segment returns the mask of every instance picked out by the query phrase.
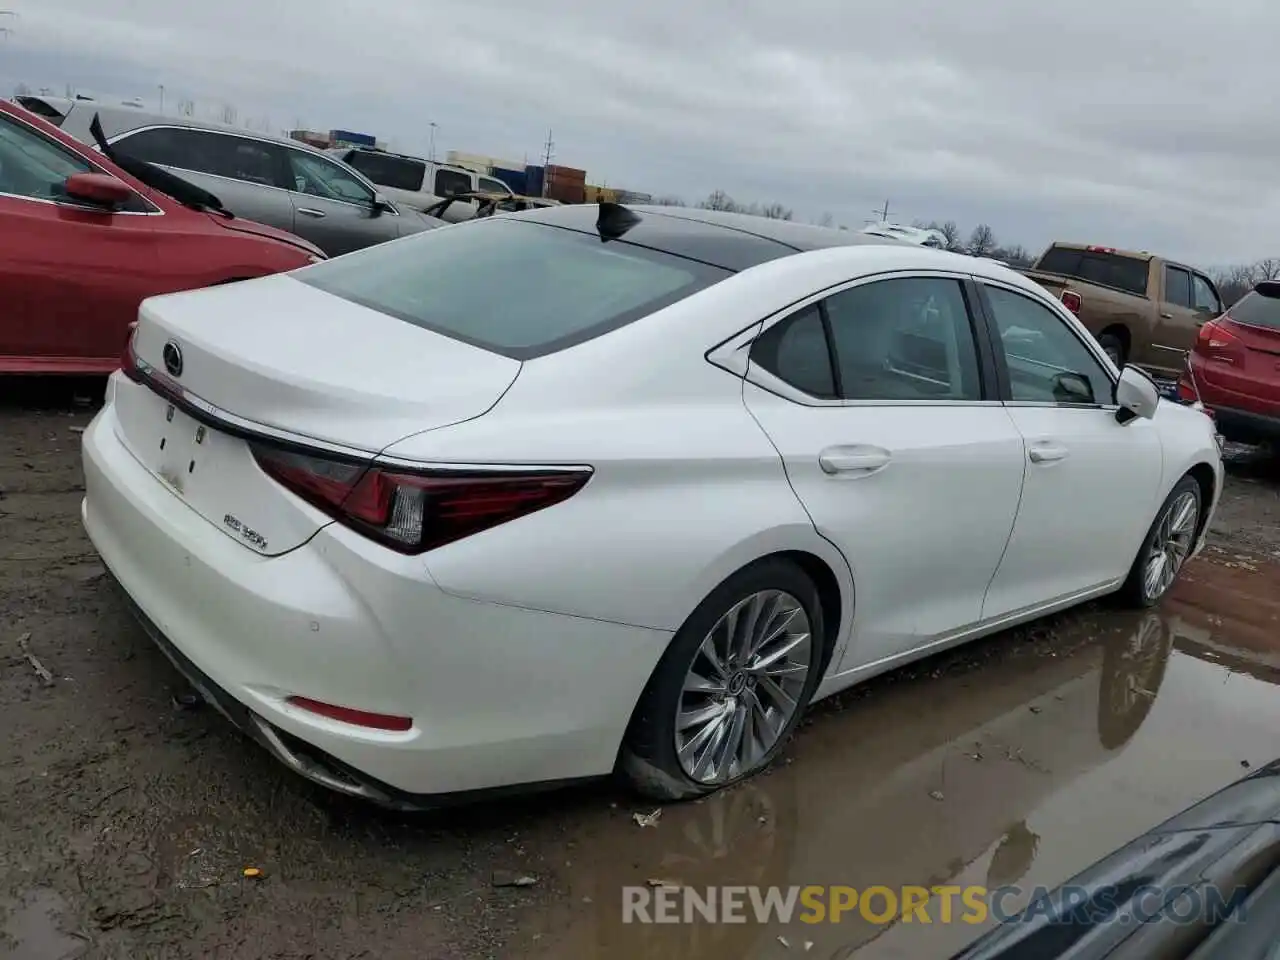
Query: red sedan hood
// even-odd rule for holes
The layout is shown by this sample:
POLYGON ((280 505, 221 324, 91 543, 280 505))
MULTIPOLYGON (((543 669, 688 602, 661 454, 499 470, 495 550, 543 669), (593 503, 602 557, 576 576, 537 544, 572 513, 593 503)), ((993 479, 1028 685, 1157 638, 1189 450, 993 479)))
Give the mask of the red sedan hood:
POLYGON ((254 221, 212 213, 205 214, 214 222, 223 228, 284 243, 303 250, 319 258, 326 257, 321 250, 307 241, 295 235, 254 221))

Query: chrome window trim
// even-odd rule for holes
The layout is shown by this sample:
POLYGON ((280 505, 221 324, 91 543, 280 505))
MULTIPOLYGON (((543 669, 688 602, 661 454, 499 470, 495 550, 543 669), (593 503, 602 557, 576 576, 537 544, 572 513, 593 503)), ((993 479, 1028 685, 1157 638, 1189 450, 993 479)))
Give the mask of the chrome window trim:
MULTIPOLYGON (((379 192, 374 184, 354 169, 322 153, 309 151, 275 139, 206 127, 194 124, 157 123, 131 128, 107 139, 108 145, 114 145, 140 133, 153 130, 167 130, 192 131, 242 139, 321 159, 334 164, 370 190, 375 198, 379 192)), ((162 167, 194 175, 209 177, 222 181, 282 192, 287 195, 312 196, 290 189, 168 164, 155 164, 162 167)), ((322 197, 316 199, 347 205, 356 209, 367 210, 368 206, 351 201, 322 197)), ((393 215, 400 215, 397 207, 393 215)), ((93 150, 100 152, 99 148, 94 145, 93 150)))
POLYGON ((214 428, 245 439, 272 442, 303 451, 325 454, 391 468, 464 472, 512 472, 527 473, 531 471, 578 472, 591 474, 595 471, 591 465, 579 463, 496 463, 417 460, 382 455, 379 450, 355 447, 324 440, 243 417, 222 408, 182 387, 157 368, 135 356, 133 373, 120 373, 128 380, 149 390, 194 418, 214 428))
MULTIPOLYGON (((44 203, 67 208, 116 216, 164 216, 164 211, 143 194, 133 191, 150 209, 146 211, 114 211, 99 207, 67 201, 63 201, 4 192, 0 192, 0 196, 37 203, 44 203)), ((51 139, 44 133, 21 116, 5 113, 0 117, 11 119, 34 135, 50 143, 59 150, 80 160, 101 174, 119 180, 115 174, 105 169, 88 157, 82 155, 51 139)))
POLYGON ((842 281, 809 295, 756 322, 710 350, 706 356, 711 363, 772 394, 806 407, 833 407, 838 408, 861 407, 1001 407, 1000 400, 974 400, 932 399, 910 400, 818 398, 787 383, 775 375, 749 362, 751 344, 766 330, 817 303, 835 295, 866 284, 895 279, 948 279, 963 284, 975 277, 963 271, 923 269, 899 269, 870 274, 852 280, 842 281))

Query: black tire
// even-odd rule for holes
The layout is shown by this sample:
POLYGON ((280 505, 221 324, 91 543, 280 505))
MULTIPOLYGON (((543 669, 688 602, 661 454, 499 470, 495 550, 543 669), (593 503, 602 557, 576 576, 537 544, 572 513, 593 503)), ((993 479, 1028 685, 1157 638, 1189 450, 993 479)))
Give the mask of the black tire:
POLYGON ((1118 368, 1123 368, 1127 359, 1126 351, 1122 340, 1114 334, 1104 333, 1097 340, 1103 349, 1113 360, 1118 368))
POLYGON ((1175 486, 1162 505, 1151 525, 1134 560, 1127 578, 1116 597, 1123 605, 1137 609, 1151 608, 1162 599, 1177 581, 1177 576, 1159 596, 1149 598, 1144 591, 1143 578, 1147 556, 1161 524, 1177 498, 1190 491, 1195 498, 1197 509, 1197 528, 1202 519, 1203 507, 1201 488, 1192 476, 1184 476, 1175 486))
POLYGON ((675 635, 643 691, 631 721, 620 756, 619 769, 632 788, 641 795, 659 801, 676 801, 705 795, 730 784, 743 781, 767 768, 780 755, 804 712, 820 680, 826 660, 827 642, 819 594, 811 579, 795 564, 782 558, 767 558, 744 568, 722 583, 696 608, 675 635), (809 620, 812 639, 811 668, 798 698, 799 704, 774 745, 753 768, 732 779, 712 785, 701 783, 686 775, 677 757, 675 742, 675 717, 685 677, 706 635, 731 608, 753 594, 766 590, 782 590, 798 600, 809 620))

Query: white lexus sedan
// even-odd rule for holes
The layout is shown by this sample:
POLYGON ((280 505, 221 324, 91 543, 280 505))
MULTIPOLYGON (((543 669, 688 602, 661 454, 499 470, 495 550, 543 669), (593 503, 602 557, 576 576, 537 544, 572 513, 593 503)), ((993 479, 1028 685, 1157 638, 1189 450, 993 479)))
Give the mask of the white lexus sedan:
POLYGON ((1134 367, 1119 373, 1076 319, 1036 284, 997 264, 883 239, 743 216, 610 205, 551 208, 442 228, 284 275, 148 300, 104 407, 84 436, 85 526, 148 632, 202 695, 293 770, 334 789, 406 809, 502 788, 526 788, 621 772, 641 794, 686 799, 751 776, 775 759, 809 703, 899 664, 1107 593, 1141 606, 1158 602, 1201 542, 1224 479, 1212 421, 1202 410, 1162 401, 1154 384, 1134 367))

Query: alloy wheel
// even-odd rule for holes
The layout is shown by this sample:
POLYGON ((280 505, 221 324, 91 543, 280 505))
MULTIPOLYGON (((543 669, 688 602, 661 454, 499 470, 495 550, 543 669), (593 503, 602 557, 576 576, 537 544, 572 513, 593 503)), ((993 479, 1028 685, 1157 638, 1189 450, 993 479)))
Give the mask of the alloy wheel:
POLYGON ((1144 566, 1143 579, 1143 593, 1148 600, 1155 600, 1162 596, 1171 586, 1193 546, 1199 511, 1197 498, 1194 493, 1187 491, 1178 496, 1163 514, 1153 537, 1144 566))
POLYGON ((761 765, 786 731, 797 711, 813 662, 814 645, 809 617, 799 599, 782 590, 766 590, 751 594, 727 611, 705 636, 689 666, 678 702, 675 726, 675 747, 681 768, 692 780, 704 784, 719 784, 744 776, 761 765))

